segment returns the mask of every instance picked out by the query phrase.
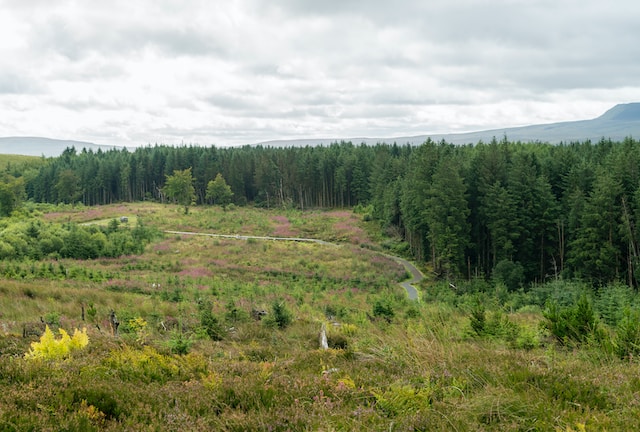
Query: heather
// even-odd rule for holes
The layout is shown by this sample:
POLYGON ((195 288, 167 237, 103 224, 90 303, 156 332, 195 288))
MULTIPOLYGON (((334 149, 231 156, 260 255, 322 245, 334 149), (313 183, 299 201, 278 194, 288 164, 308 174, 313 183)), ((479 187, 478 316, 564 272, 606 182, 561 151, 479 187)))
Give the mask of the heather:
POLYGON ((500 279, 442 282, 424 265, 419 301, 410 301, 398 283, 408 277, 407 270, 384 253, 402 250, 402 240, 358 212, 195 207, 185 215, 181 207, 148 203, 138 205, 95 207, 42 207, 31 214, 34 222, 92 224, 125 231, 135 227, 110 222, 124 215, 156 233, 140 253, 91 259, 77 259, 51 255, 38 260, 29 257, 2 262, 0 337, 0 425, 2 430, 443 430, 632 430, 638 413, 638 300, 635 291, 619 284, 595 291, 586 283, 556 280, 510 291, 500 279), (333 244, 236 238, 238 234, 279 237, 284 226, 301 236, 325 240, 333 244), (184 232, 232 235, 228 237, 161 233, 178 225, 184 232), (53 347, 49 357, 35 359, 30 353, 43 344, 53 347), (82 349, 65 350, 76 333, 86 343, 82 349), (328 349, 322 349, 318 338, 325 327, 328 349))

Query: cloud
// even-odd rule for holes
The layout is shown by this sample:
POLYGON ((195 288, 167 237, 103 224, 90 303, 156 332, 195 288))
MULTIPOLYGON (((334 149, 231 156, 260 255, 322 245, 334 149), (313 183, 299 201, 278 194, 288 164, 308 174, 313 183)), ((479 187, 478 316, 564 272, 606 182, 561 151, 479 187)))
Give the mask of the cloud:
POLYGON ((114 144, 133 144, 187 142, 238 144, 290 137, 398 135, 468 130, 594 117, 615 103, 640 100, 640 87, 637 83, 640 32, 634 18, 640 14, 640 3, 622 0, 614 5, 601 1, 499 0, 399 0, 395 1, 331 0, 319 2, 238 0, 227 2, 156 0, 93 2, 26 0, 3 0, 0 21, 0 104, 3 108, 0 135, 37 134, 114 144))

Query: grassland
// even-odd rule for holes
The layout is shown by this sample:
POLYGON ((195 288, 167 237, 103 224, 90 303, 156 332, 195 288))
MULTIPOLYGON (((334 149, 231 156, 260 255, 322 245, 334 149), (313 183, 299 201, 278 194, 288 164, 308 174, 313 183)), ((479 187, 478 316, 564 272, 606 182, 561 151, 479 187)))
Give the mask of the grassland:
POLYGON ((30 166, 36 168, 40 166, 45 160, 41 157, 36 156, 14 155, 0 154, 0 170, 5 170, 11 166, 30 166))
POLYGON ((195 207, 185 216, 178 207, 146 203, 93 207, 52 207, 33 212, 34 216, 51 223, 96 223, 123 216, 163 230, 287 237, 313 237, 341 245, 211 238, 200 236, 166 235, 150 244, 143 255, 82 261, 61 259, 24 263, 2 263, 16 266, 15 277, 0 279, 0 430, 120 431, 125 430, 181 431, 424 430, 468 431, 487 430, 636 430, 640 411, 640 365, 634 357, 621 359, 589 344, 559 346, 540 325, 543 320, 540 310, 502 292, 500 288, 476 281, 458 283, 457 293, 445 283, 424 280, 421 303, 409 301, 398 282, 407 276, 403 267, 376 252, 382 250, 379 230, 350 211, 269 211, 240 207, 225 212, 215 207, 195 207), (87 328, 89 345, 63 360, 33 360, 23 357, 38 336, 21 337, 24 326, 40 322, 40 317, 57 329, 87 328), (480 292, 487 303, 485 331, 474 331, 473 313, 480 292), (109 315, 114 310, 121 324, 117 336, 110 331, 109 315), (319 348, 319 331, 324 323, 330 349, 319 348), (269 314, 259 321, 251 316, 253 310, 265 310, 269 314))

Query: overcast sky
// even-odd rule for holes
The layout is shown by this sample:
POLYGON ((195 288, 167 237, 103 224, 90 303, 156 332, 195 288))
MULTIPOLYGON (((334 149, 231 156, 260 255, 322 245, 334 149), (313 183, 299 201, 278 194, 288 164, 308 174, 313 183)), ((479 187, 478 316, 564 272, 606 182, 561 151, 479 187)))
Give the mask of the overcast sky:
POLYGON ((636 0, 306 0, 218 0, 186 1, 154 0, 54 0, 0 0, 0 136, 40 136, 115 145, 190 144, 228 146, 276 139, 386 137, 469 131, 597 117, 616 103, 640 101, 640 3, 636 0))

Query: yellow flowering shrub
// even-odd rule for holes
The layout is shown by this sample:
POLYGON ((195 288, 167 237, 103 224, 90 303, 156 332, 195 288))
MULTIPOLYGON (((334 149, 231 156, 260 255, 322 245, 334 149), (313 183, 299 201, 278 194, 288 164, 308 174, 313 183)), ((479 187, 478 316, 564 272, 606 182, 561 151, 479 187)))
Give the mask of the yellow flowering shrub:
POLYGON ((72 352, 82 349, 88 345, 89 339, 86 333, 86 327, 81 332, 76 328, 72 337, 63 329, 59 329, 60 336, 57 340, 50 328, 46 326, 44 334, 41 336, 40 341, 32 342, 30 350, 25 354, 25 358, 30 359, 59 360, 69 357, 72 352))

